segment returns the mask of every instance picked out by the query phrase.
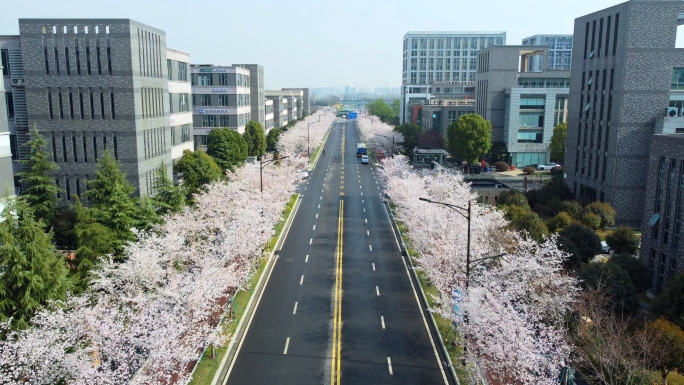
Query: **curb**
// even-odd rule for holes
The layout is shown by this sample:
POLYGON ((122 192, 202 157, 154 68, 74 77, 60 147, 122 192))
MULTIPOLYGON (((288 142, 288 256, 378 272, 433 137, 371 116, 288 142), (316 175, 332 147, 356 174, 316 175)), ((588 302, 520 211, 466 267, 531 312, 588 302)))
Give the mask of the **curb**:
POLYGON ((276 243, 270 255, 265 268, 252 294, 232 339, 210 385, 225 384, 227 380, 227 374, 232 364, 236 359, 238 350, 246 333, 259 301, 254 299, 260 297, 264 290, 266 285, 266 281, 272 272, 280 250, 288 233, 302 200, 302 195, 297 193, 297 200, 293 208, 288 217, 276 243))
POLYGON ((432 338, 438 340, 441 348, 439 352, 442 363, 449 362, 448 371, 451 375, 451 384, 461 385, 455 371, 449 355, 438 329, 432 313, 429 309, 428 301, 415 271, 415 267, 410 257, 398 227, 396 220, 387 200, 383 199, 386 209, 391 220, 393 231, 396 231, 397 237, 400 243, 400 250, 402 255, 409 267, 411 278, 414 284, 418 288, 420 305, 426 317, 430 320, 429 327, 432 338))
MULTIPOLYGON (((309 165, 309 171, 313 171, 316 167, 317 163, 321 156, 322 148, 323 147, 320 147, 316 157, 313 162, 309 165)), ((324 147, 327 140, 330 129, 328 129, 322 141, 319 145, 324 147)))

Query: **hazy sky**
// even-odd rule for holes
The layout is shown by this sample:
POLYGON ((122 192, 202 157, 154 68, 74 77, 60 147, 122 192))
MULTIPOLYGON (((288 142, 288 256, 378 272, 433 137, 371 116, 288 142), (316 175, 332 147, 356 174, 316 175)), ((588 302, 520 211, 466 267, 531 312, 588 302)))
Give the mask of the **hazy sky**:
POLYGON ((2 0, 0 7, 0 34, 18 34, 18 18, 130 18, 166 31, 168 47, 190 53, 192 62, 227 65, 234 63, 256 63, 264 65, 267 89, 286 87, 318 87, 351 84, 398 87, 401 81, 403 35, 408 31, 507 31, 507 44, 521 44, 522 38, 536 34, 572 34, 574 18, 623 2, 619 0, 575 0, 568 2, 541 0, 433 0, 429 1, 403 0, 288 1, 246 0, 241 1, 225 0, 160 1, 130 0, 97 1, 87 0, 38 0, 18 1, 2 0))

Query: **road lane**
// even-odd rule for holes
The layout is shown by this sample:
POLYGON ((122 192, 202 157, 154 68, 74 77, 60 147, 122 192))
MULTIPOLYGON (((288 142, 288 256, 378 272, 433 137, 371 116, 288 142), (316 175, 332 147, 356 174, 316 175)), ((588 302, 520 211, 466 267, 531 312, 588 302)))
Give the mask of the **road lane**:
POLYGON ((303 198, 263 294, 228 377, 227 384, 445 384, 445 378, 429 336, 381 198, 381 187, 375 166, 361 164, 355 153, 359 138, 354 122, 339 122, 334 124, 317 166, 300 190, 303 198))

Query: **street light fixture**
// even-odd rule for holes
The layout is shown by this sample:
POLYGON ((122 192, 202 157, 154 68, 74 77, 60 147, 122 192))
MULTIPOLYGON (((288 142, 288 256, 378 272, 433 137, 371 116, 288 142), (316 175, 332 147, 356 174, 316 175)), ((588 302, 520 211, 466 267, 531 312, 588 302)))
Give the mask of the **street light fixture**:
POLYGON ((263 169, 268 165, 272 163, 290 157, 288 156, 282 157, 276 156, 272 159, 268 161, 264 162, 263 160, 264 156, 259 157, 260 165, 260 191, 263 192, 263 169))
MULTIPOLYGON (((443 205, 455 211, 466 219, 468 224, 467 227, 467 243, 466 268, 465 295, 468 295, 470 276, 471 270, 486 261, 503 257, 507 255, 506 253, 490 256, 486 256, 475 260, 471 260, 471 230, 472 208, 472 201, 468 201, 468 207, 466 208, 447 203, 434 201, 427 198, 420 197, 419 200, 434 204, 443 205)), ((468 319, 467 310, 464 313, 464 323, 468 324, 468 319)), ((464 335, 464 352, 467 352, 467 339, 464 335)))
POLYGON ((384 135, 378 134, 377 133, 374 135, 383 137, 385 138, 393 140, 392 141, 392 158, 394 157, 395 151, 395 136, 389 137, 384 135))

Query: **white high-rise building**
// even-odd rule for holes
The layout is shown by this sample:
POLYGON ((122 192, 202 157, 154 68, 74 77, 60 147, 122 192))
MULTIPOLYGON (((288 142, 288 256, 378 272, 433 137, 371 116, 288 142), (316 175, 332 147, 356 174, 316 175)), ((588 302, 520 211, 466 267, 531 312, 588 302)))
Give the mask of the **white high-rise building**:
POLYGON ((413 121, 414 113, 414 106, 420 105, 430 98, 431 87, 436 84, 475 85, 477 66, 477 51, 490 46, 506 44, 506 32, 408 32, 404 35, 403 50, 403 64, 400 119, 401 123, 413 121))
POLYGON ((541 68, 541 56, 532 57, 528 63, 527 71, 532 72, 540 72, 543 70, 570 70, 572 57, 573 35, 535 35, 522 40, 522 45, 527 46, 549 46, 549 55, 547 68, 541 68))

